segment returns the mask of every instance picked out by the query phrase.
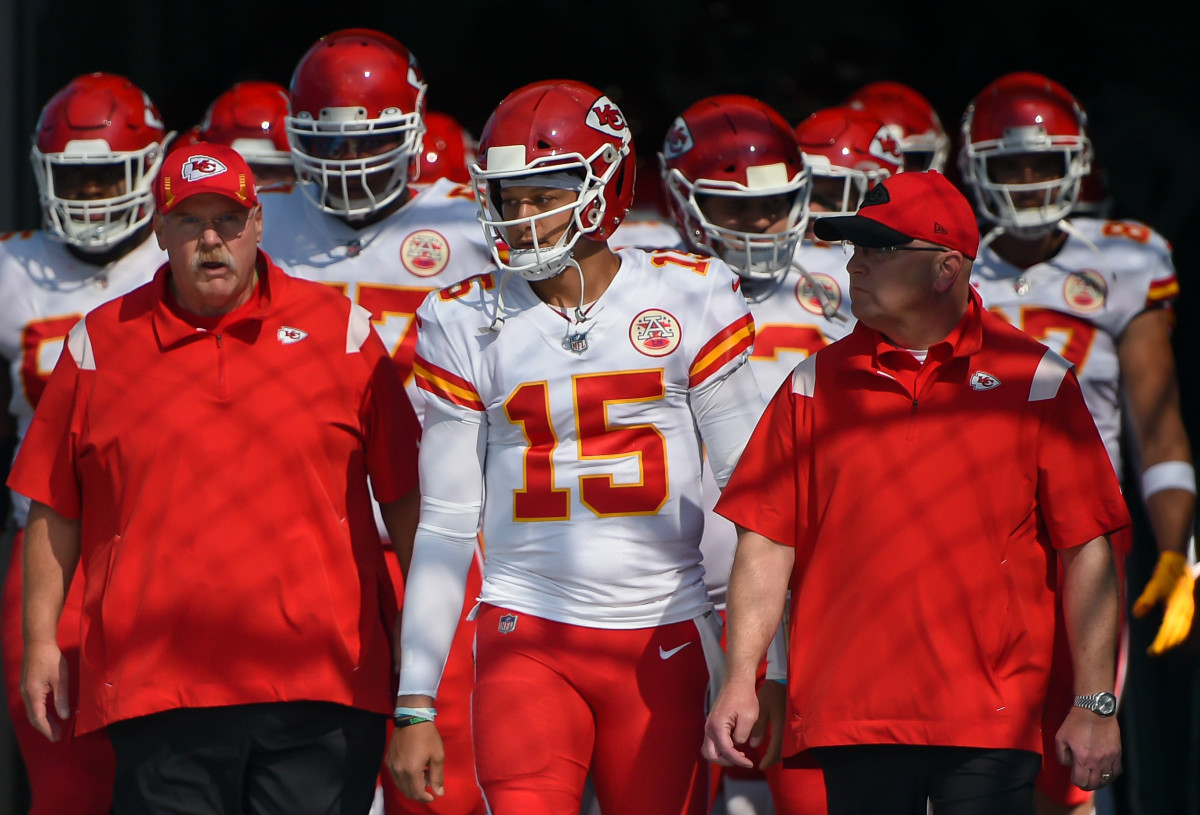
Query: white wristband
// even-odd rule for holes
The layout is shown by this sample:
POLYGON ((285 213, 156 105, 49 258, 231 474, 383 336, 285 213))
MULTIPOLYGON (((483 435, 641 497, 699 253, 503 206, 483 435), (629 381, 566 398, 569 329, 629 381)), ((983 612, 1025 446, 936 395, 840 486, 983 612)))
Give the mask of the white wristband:
POLYGON ((1158 492, 1169 489, 1180 489, 1195 494, 1196 488, 1195 469, 1191 463, 1182 461, 1166 461, 1148 467, 1142 474, 1142 487, 1143 497, 1148 499, 1152 495, 1158 492))

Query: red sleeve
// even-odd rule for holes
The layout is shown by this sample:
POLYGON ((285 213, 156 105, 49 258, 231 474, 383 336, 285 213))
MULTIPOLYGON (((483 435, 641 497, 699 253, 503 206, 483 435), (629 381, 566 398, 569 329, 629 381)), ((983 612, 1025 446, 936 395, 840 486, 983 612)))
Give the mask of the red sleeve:
POLYGON ((370 381, 363 407, 362 424, 365 436, 367 466, 375 499, 380 503, 388 503, 402 497, 418 485, 417 455, 420 426, 397 369, 373 327, 370 334, 360 350, 369 371, 370 381))
POLYGON ((1050 400, 1038 440, 1038 504, 1044 522, 1054 548, 1068 548, 1080 545, 1129 525, 1130 521, 1127 507, 1109 457, 1085 403, 1073 370, 1064 378, 1054 399, 1050 400))
POLYGON ((768 404, 741 456, 715 508, 717 512, 736 524, 784 545, 796 545, 800 496, 808 493, 800 474, 808 471, 806 461, 798 461, 797 452, 807 449, 807 442, 801 438, 809 398, 795 393, 789 376, 768 404))
POLYGON ((33 500, 47 505, 64 518, 77 519, 81 513, 81 493, 75 464, 76 448, 85 395, 81 382, 81 374, 68 346, 66 342, 37 407, 29 428, 22 442, 6 484, 13 490, 33 500))

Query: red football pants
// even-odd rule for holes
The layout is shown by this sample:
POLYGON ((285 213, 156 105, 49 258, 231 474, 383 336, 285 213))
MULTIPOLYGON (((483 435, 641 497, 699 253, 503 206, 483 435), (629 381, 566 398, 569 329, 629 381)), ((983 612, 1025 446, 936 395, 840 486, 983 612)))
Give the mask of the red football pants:
POLYGON ((484 605, 477 621, 477 680, 472 708, 479 780, 494 815, 577 815, 589 768, 600 810, 621 815, 706 815, 709 765, 700 757, 709 671, 696 622, 688 621, 647 629, 619 630, 590 628, 553 622, 532 615, 484 605))
MULTIPOLYGON (((106 815, 111 809, 115 759, 111 745, 103 730, 76 737, 71 722, 63 723, 64 737, 58 742, 51 742, 29 723, 19 688, 23 645, 21 626, 22 578, 21 557, 24 529, 16 533, 0 602, 0 640, 3 644, 3 675, 8 708, 31 789, 32 805, 29 815, 106 815)), ((69 694, 72 710, 77 707, 79 672, 80 624, 83 592, 82 570, 78 568, 68 593, 58 627, 58 644, 68 666, 70 687, 69 694)))

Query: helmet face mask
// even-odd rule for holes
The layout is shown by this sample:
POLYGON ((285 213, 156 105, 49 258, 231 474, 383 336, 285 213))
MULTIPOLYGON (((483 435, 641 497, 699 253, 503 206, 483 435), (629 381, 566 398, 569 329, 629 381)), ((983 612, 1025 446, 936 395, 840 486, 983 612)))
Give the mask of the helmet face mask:
POLYGON ((692 183, 676 168, 666 172, 666 189, 676 210, 685 213, 686 238, 693 249, 718 255, 740 276, 752 280, 776 280, 784 275, 807 228, 811 187, 807 170, 790 180, 783 165, 770 165, 765 169, 778 173, 777 181, 784 183, 765 188, 748 188, 703 180, 692 183), (747 209, 774 213, 765 217, 774 225, 779 225, 775 231, 751 231, 721 224, 735 222, 740 219, 717 216, 715 212, 736 212, 747 209))
POLYGON ((786 274, 795 251, 806 230, 809 212, 810 174, 790 127, 773 109, 753 97, 729 94, 705 98, 689 107, 672 123, 659 156, 663 185, 676 226, 691 250, 721 257, 738 275, 749 280, 779 280, 786 274))
POLYGON ((1043 76, 1031 73, 1020 73, 1003 76, 984 89, 968 107, 962 123, 963 146, 958 159, 965 186, 972 192, 979 215, 1019 237, 1033 239, 1049 234, 1074 210, 1083 180, 1091 170, 1091 145, 1086 133, 1086 116, 1074 97, 1061 86, 1043 76))
POLYGON ((629 130, 618 107, 596 89, 574 81, 549 81, 526 86, 510 94, 494 111, 480 137, 479 161, 470 165, 471 177, 478 191, 479 217, 498 267, 531 281, 542 280, 558 275, 571 263, 573 250, 580 239, 605 242, 627 214, 633 195, 633 148, 629 130), (508 187, 527 187, 577 191, 573 200, 529 216, 505 218, 502 190, 508 187), (532 232, 533 246, 511 249, 510 237, 527 228, 532 232), (547 236, 557 231, 564 215, 570 215, 566 230, 553 244, 542 244, 547 236))
MULTIPOLYGON (((495 178, 489 182, 487 197, 497 203, 495 217, 490 220, 487 227, 495 237, 509 247, 504 265, 519 276, 531 281, 548 279, 562 272, 569 263, 574 247, 580 238, 595 226, 582 223, 583 213, 589 211, 584 200, 586 179, 580 178, 573 189, 566 188, 578 174, 573 172, 562 173, 553 171, 539 174, 495 178), (522 194, 533 193, 532 197, 548 199, 549 203, 534 214, 505 219, 506 188, 522 194), (553 187, 544 185, 556 181, 553 187)), ((492 246, 501 245, 494 240, 492 246)))
POLYGON ((811 211, 812 219, 836 215, 852 215, 856 213, 867 192, 878 183, 890 176, 893 172, 882 169, 857 169, 833 165, 823 156, 808 155, 813 176, 813 186, 812 201, 820 207, 811 211))
POLYGON ((151 185, 164 156, 167 139, 161 118, 148 97, 125 78, 109 74, 92 74, 76 78, 50 100, 42 111, 31 153, 43 214, 43 225, 48 235, 85 253, 98 254, 109 251, 150 222, 154 210, 151 185))
POLYGON ((290 88, 290 113, 285 120, 293 164, 306 196, 322 211, 350 220, 367 218, 400 198, 406 191, 422 151, 426 87, 414 57, 392 37, 364 28, 334 32, 316 43, 297 64, 290 88))

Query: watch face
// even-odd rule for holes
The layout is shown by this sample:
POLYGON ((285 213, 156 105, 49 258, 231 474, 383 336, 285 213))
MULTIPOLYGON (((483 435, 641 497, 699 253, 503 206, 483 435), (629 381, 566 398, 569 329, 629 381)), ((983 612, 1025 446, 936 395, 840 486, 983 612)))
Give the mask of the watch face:
POLYGON ((1096 703, 1096 711, 1099 715, 1107 717, 1113 715, 1116 709, 1116 700, 1113 694, 1105 692, 1097 694, 1096 703))

